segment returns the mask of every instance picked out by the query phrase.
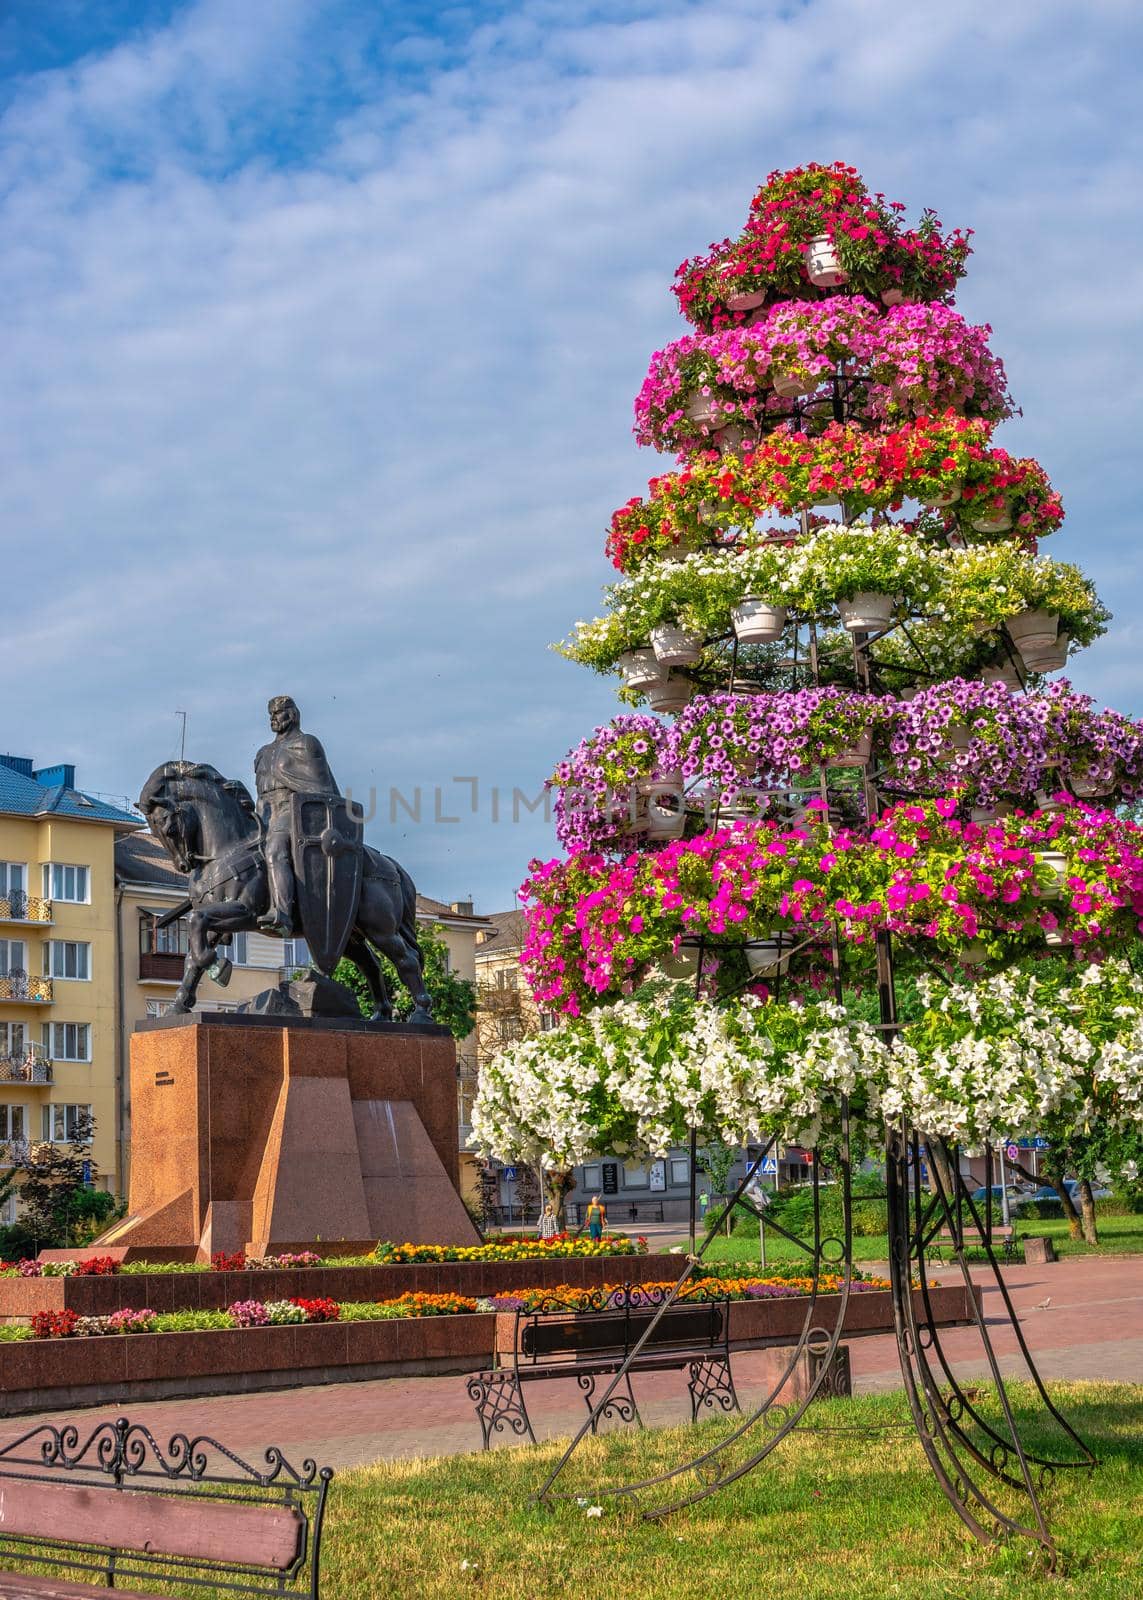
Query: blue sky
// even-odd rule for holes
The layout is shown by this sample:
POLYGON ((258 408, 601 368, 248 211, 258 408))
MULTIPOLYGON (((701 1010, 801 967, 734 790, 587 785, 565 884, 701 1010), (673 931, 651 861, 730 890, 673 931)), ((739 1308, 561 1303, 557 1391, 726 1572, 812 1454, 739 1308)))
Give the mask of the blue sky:
POLYGON ((188 752, 247 779, 270 693, 293 691, 344 785, 377 804, 370 837, 408 864, 424 892, 500 910, 552 833, 526 806, 562 752, 615 707, 608 687, 546 649, 598 605, 607 517, 662 464, 630 440, 631 405, 652 351, 684 331, 668 289, 677 262, 740 226, 752 190, 771 168, 813 159, 854 161, 874 187, 977 232, 960 309, 991 326, 1023 414, 1002 431, 1009 449, 1039 456, 1064 496, 1069 520, 1048 549, 1085 565, 1117 615, 1112 633, 1073 672, 1077 685, 1127 711, 1143 713, 1143 572, 1137 550, 1143 236, 1141 129, 1133 67, 1143 53, 1139 8, 1125 0, 959 0, 903 7, 898 0, 627 0, 438 6, 355 0, 10 0, 0 11, 0 292, 7 332, 0 420, 0 502, 9 604, 0 642, 7 693, 0 745, 43 761, 74 760, 87 787, 130 794, 178 744, 177 708, 189 712, 188 752), (389 791, 422 805, 415 823, 389 791))

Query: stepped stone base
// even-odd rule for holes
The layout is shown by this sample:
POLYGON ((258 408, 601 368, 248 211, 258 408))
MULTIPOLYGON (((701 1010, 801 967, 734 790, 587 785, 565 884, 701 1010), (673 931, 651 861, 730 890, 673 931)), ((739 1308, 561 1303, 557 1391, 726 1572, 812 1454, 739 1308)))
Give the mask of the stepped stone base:
POLYGON ((128 1214, 96 1242, 99 1251, 124 1258, 205 1259, 217 1251, 259 1253, 305 1247, 331 1253, 370 1247, 379 1239, 475 1245, 479 1237, 459 1197, 455 1046, 446 1029, 408 1027, 375 1032, 355 1028, 242 1025, 229 1015, 224 1026, 209 1020, 136 1033, 131 1042, 131 1164, 128 1214))

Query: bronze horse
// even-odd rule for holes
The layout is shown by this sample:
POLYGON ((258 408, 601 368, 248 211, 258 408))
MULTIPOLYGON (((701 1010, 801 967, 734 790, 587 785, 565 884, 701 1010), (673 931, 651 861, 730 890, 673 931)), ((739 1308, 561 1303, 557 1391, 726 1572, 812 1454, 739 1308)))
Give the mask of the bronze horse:
MULTIPOLYGON (((227 779, 209 764, 171 760, 155 770, 143 788, 138 805, 179 870, 188 876, 189 944, 183 978, 171 1009, 180 1013, 190 1012, 201 977, 213 966, 224 983, 231 972, 223 951, 232 933, 255 929, 271 903, 260 828, 251 794, 241 782, 227 779)), ((431 1023, 431 1000, 424 986, 423 960, 415 925, 416 894, 412 879, 397 862, 364 844, 360 904, 344 953, 360 970, 373 1002, 372 1020, 390 1020, 391 1004, 374 948, 391 961, 414 1000, 413 1023, 431 1023)))

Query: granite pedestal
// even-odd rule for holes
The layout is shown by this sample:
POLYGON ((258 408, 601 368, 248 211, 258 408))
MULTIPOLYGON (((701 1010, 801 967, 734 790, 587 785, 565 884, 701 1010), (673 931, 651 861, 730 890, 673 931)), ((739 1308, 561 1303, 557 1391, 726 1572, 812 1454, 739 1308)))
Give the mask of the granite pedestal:
POLYGON ((218 1251, 256 1254, 306 1247, 330 1254, 370 1249, 378 1239, 475 1245, 479 1239, 460 1199, 455 1044, 446 1028, 390 1026, 380 1029, 313 1021, 288 1023, 228 1015, 165 1026, 142 1025, 131 1040, 131 1153, 128 1215, 99 1240, 99 1250, 157 1259, 204 1259, 218 1251))

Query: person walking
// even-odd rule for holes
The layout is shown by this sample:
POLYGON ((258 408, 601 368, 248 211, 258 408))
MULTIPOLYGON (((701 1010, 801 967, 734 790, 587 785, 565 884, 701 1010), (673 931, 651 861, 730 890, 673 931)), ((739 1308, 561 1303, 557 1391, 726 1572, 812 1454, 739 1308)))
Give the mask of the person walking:
POLYGON ((590 1240, 594 1242, 601 1242, 606 1223, 606 1213, 598 1194, 593 1194, 586 1213, 586 1221, 590 1240))
POLYGON ((558 1219, 553 1205, 550 1201, 546 1205, 541 1216, 539 1229, 541 1240, 549 1243, 559 1231, 558 1219))

